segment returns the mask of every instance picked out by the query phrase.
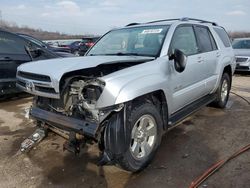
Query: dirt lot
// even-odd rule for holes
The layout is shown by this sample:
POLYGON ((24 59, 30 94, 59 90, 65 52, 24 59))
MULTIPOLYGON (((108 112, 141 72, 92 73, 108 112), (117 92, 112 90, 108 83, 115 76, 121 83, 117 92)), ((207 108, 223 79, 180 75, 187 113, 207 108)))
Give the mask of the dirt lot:
MULTIPOLYGON (((146 188, 157 187, 185 188, 198 176, 213 164, 219 160, 231 154, 240 148, 250 143, 250 106, 244 101, 235 95, 231 94, 227 109, 223 110, 216 109, 209 107, 205 107, 171 131, 163 138, 161 146, 154 160, 150 166, 141 173, 133 174, 124 171, 112 166, 98 167, 96 164, 98 153, 96 146, 88 146, 79 157, 67 152, 62 152, 62 145, 64 141, 61 137, 51 133, 47 138, 28 154, 20 154, 19 147, 21 142, 35 130, 34 125, 24 118, 24 109, 31 104, 31 98, 14 99, 0 102, 0 187, 93 187, 111 187, 115 188, 124 187, 142 187, 146 188)), ((218 188, 250 188, 250 150, 224 166, 225 167, 207 180, 201 187, 218 188)), ((233 91, 245 97, 250 101, 250 75, 235 75, 233 83, 233 91)))

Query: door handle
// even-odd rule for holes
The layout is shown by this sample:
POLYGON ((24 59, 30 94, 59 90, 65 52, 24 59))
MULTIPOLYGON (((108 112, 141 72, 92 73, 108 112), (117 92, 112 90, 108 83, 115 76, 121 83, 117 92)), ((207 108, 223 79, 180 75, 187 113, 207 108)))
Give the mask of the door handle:
POLYGON ((13 60, 9 57, 2 57, 4 58, 0 58, 0 61, 11 61, 13 60))
POLYGON ((221 54, 218 52, 216 53, 216 57, 220 57, 221 54))
POLYGON ((198 57, 197 60, 198 63, 200 63, 204 61, 202 57, 198 57))

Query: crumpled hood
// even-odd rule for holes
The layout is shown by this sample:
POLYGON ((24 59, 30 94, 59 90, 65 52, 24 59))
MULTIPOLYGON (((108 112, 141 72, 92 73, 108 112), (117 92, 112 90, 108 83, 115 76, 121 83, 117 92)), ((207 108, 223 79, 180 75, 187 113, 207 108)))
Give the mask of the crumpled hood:
POLYGON ((250 49, 234 49, 235 56, 249 56, 250 58, 250 49))
POLYGON ((102 64, 111 64, 121 62, 133 62, 141 61, 145 60, 145 61, 154 59, 152 57, 134 56, 84 56, 84 57, 62 58, 46 60, 27 63, 24 64, 18 67, 18 71, 22 71, 37 74, 45 75, 50 76, 52 80, 54 80, 59 81, 64 74, 73 71, 89 68, 95 67, 102 64))

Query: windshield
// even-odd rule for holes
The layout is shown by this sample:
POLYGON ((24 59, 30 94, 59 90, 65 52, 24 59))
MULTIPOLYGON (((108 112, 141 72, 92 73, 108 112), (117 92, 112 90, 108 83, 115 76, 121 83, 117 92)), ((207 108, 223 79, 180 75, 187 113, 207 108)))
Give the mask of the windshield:
POLYGON ((250 39, 246 40, 234 40, 232 44, 232 47, 235 49, 250 49, 250 39))
POLYGON ((93 47, 88 53, 87 55, 129 55, 146 56, 150 56, 157 57, 160 52, 162 44, 169 27, 170 26, 151 26, 139 27, 129 28, 114 30, 108 33, 96 43, 93 47))

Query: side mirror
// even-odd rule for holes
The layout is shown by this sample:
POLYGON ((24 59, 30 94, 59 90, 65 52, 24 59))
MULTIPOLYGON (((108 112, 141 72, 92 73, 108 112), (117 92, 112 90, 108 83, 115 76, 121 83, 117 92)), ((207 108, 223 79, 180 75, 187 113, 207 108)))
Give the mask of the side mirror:
POLYGON ((180 73, 184 71, 186 66, 187 58, 187 57, 181 50, 175 49, 173 54, 171 55, 170 55, 169 59, 172 60, 174 60, 174 64, 176 71, 180 73))

